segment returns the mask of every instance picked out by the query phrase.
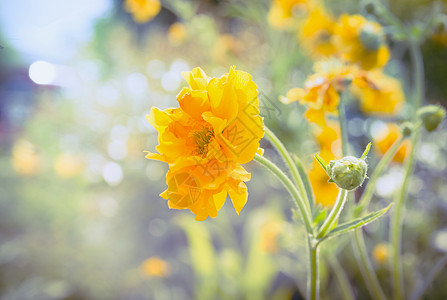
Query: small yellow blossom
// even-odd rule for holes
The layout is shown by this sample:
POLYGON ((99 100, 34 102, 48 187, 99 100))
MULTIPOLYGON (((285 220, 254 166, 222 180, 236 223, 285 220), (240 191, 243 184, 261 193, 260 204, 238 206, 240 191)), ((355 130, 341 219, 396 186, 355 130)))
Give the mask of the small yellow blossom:
POLYGON ((261 229, 261 248, 264 252, 272 254, 278 252, 278 238, 281 228, 281 226, 280 222, 276 221, 268 221, 261 229))
POLYGON ((324 57, 329 56, 335 53, 336 49, 331 40, 335 26, 335 22, 330 14, 326 12, 323 6, 319 5, 312 9, 304 20, 298 33, 298 38, 302 45, 307 49, 311 56, 316 57, 324 57))
POLYGON ((167 162, 170 168, 166 176, 168 188, 160 196, 168 200, 169 207, 175 209, 190 209, 196 216, 196 220, 205 220, 208 216, 215 217, 229 195, 238 214, 247 202, 248 194, 245 182, 250 180, 250 174, 241 165, 253 160, 256 153, 263 153, 259 147, 259 140, 264 136, 264 125, 259 113, 259 103, 257 87, 249 74, 231 67, 228 73, 219 78, 209 78, 200 67, 182 74, 190 86, 182 89, 177 97, 180 107, 162 110, 152 107, 148 120, 159 133, 159 144, 156 148, 159 154, 149 152, 146 158, 167 162))
POLYGON ((287 95, 281 99, 284 103, 289 103, 295 101, 299 101, 309 107, 305 115, 308 120, 315 123, 323 128, 326 124, 326 119, 325 117, 327 113, 337 113, 340 97, 340 93, 345 89, 346 83, 351 81, 357 70, 354 66, 347 65, 337 60, 332 59, 316 63, 314 68, 316 73, 308 77, 304 85, 304 89, 298 88, 294 88, 288 91, 287 95))
POLYGON ((80 173, 82 171, 83 165, 79 157, 69 154, 62 154, 57 157, 56 158, 54 162, 54 170, 58 176, 65 179, 73 177, 80 173))
POLYGON ((182 43, 186 38, 187 36, 187 32, 186 27, 183 23, 177 22, 172 24, 169 28, 168 33, 168 39, 170 43, 174 45, 178 45, 182 43))
MULTIPOLYGON (((385 154, 386 152, 402 134, 399 127, 396 124, 390 123, 380 132, 373 138, 374 140, 373 144, 381 155, 385 154)), ((393 158, 393 162, 402 163, 409 152, 411 148, 411 144, 409 140, 405 140, 401 146, 398 150, 393 158)))
POLYGON ((389 259, 390 255, 390 251, 388 245, 383 243, 380 243, 375 246, 372 251, 372 257, 375 262, 381 265, 387 263, 389 259))
POLYGON ((214 61, 218 63, 223 65, 227 64, 228 60, 234 57, 236 57, 242 52, 244 48, 244 44, 240 40, 234 36, 230 34, 221 34, 217 39, 212 48, 211 55, 214 61))
POLYGON ((386 44, 382 28, 378 23, 366 20, 362 15, 349 15, 343 14, 339 19, 334 30, 333 41, 341 55, 346 61, 359 64, 363 70, 368 70, 383 67, 388 62, 390 55, 389 50, 386 44))
POLYGON ((39 171, 41 164, 41 160, 39 156, 36 151, 35 146, 31 143, 25 140, 18 140, 14 145, 12 151, 12 163, 14 170, 18 173, 22 175, 28 175, 26 176, 35 175, 39 171))
POLYGON ((141 264, 140 269, 143 276, 150 277, 166 277, 168 276, 170 272, 170 268, 168 263, 164 260, 158 257, 151 257, 146 260, 141 264))
POLYGON ((396 115, 401 109, 405 100, 401 82, 395 78, 388 76, 381 71, 365 72, 364 76, 358 76, 354 81, 352 87, 352 93, 360 99, 360 108, 364 113, 374 115, 396 115))
POLYGON ((305 10, 308 0, 272 0, 270 9, 268 13, 268 21, 271 26, 276 29, 284 29, 292 27, 295 23, 293 18, 296 11, 305 10))
POLYGON ((125 10, 132 14, 134 20, 138 23, 143 23, 147 22, 151 20, 159 13, 161 9, 161 5, 159 0, 125 0, 124 6, 125 10))
MULTIPOLYGON (((315 197, 317 203, 326 206, 330 206, 334 204, 338 193, 338 188, 336 184, 328 182, 329 178, 325 170, 321 167, 317 161, 314 161, 308 175, 315 197)), ((315 133, 316 140, 320 148, 319 155, 326 161, 332 160, 341 155, 341 136, 340 129, 337 123, 328 123, 328 125, 322 128, 318 128, 315 133)))

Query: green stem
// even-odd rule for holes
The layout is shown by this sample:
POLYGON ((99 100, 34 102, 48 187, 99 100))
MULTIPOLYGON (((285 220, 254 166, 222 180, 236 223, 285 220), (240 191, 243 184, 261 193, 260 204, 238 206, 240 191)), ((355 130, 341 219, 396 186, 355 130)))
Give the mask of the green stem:
POLYGON ((319 268, 319 244, 312 245, 310 244, 311 242, 309 238, 309 242, 310 256, 309 254, 310 262, 310 280, 308 280, 308 292, 307 299, 312 300, 318 300, 320 295, 320 290, 319 285, 320 287, 319 268))
POLYGON ((346 96, 346 92, 342 92, 340 96, 340 101, 338 107, 338 115, 340 128, 342 144, 342 150, 343 156, 350 155, 349 143, 348 138, 346 122, 345 104, 344 104, 346 96))
MULTIPOLYGON (((364 243, 363 234, 361 230, 357 229, 355 232, 355 237, 354 242, 351 238, 351 243, 354 249, 355 254, 357 259, 356 260, 358 264, 369 291, 375 300, 380 300, 386 299, 383 291, 379 283, 376 275, 373 268, 364 243)), ((343 96, 339 105, 339 118, 342 142, 343 155, 349 155, 349 146, 347 137, 344 104, 343 96)))
POLYGON ((349 279, 346 273, 335 255, 334 255, 329 258, 329 262, 337 280, 343 296, 343 299, 348 300, 354 300, 355 298, 354 293, 350 284, 349 279))
POLYGON ((385 167, 389 164, 399 148, 402 144, 405 138, 401 137, 393 143, 393 144, 387 151, 380 160, 371 176, 361 197, 357 206, 361 208, 357 216, 361 216, 362 212, 366 210, 369 204, 374 192, 378 178, 382 173, 385 167))
MULTIPOLYGON (((415 152, 421 131, 421 127, 417 127, 412 135, 411 142, 412 146, 404 167, 404 177, 402 185, 395 198, 395 205, 390 232, 391 241, 393 249, 392 272, 394 299, 399 300, 403 299, 404 297, 402 258, 401 252, 402 250, 402 236, 403 216, 405 205, 405 200, 407 197, 408 186, 415 162, 415 152)), ((410 53, 414 70, 413 72, 414 76, 413 80, 414 90, 413 94, 414 112, 413 122, 417 123, 417 110, 422 104, 425 93, 424 89, 424 75, 422 54, 418 43, 414 41, 410 41, 410 53)))
MULTIPOLYGON (((290 154, 287 150, 284 145, 272 131, 265 126, 265 132, 267 137, 270 141, 275 147, 282 157, 290 170, 294 181, 299 190, 301 196, 304 200, 305 207, 309 214, 311 214, 311 210, 310 203, 303 180, 297 167, 297 163, 293 159, 290 154)), ((301 166, 301 162, 297 162, 300 164, 301 166)))
POLYGON ((308 299, 319 300, 319 283, 318 260, 318 244, 314 243, 313 234, 313 229, 311 216, 307 210, 301 195, 296 187, 286 174, 273 163, 269 160, 260 155, 256 154, 254 159, 265 167, 278 177, 278 178, 284 185, 294 200, 301 215, 306 228, 307 233, 306 237, 307 237, 309 252, 309 258, 310 264, 309 264, 308 287, 308 294, 311 298, 308 299))
POLYGON ((312 234, 313 230, 312 221, 310 213, 306 208, 304 201, 298 190, 291 180, 287 176, 281 169, 269 160, 262 156, 256 154, 254 159, 260 163, 278 177, 278 179, 282 182, 289 192, 296 203, 297 207, 300 212, 308 234, 312 234))
POLYGON ((348 191, 340 188, 339 193, 334 206, 329 215, 324 222, 317 236, 317 240, 323 237, 331 230, 334 223, 335 223, 339 216, 347 199, 348 191))
POLYGON ((352 245, 354 251, 355 257, 358 263, 359 267, 368 289, 373 299, 378 300, 386 300, 386 297, 380 285, 377 277, 375 273, 371 262, 367 253, 366 247, 363 235, 360 228, 354 231, 354 242, 352 245))

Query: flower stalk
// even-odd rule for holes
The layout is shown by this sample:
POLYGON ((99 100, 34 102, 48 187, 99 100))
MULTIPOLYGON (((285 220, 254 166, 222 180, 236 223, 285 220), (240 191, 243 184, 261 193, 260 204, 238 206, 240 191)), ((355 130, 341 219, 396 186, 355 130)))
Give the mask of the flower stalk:
MULTIPOLYGON (((404 286, 402 262, 402 237, 403 213, 405 206, 405 200, 407 197, 408 186, 412 172, 413 172, 415 160, 415 150, 417 147, 421 130, 419 126, 413 133, 411 139, 412 148, 404 166, 404 179, 402 185, 395 198, 395 207, 390 232, 391 242, 393 246, 392 273, 394 299, 399 300, 404 299, 404 286)), ((414 114, 413 121, 416 122, 418 117, 417 112, 418 108, 422 105, 425 93, 424 89, 424 74, 422 54, 418 42, 414 41, 410 41, 410 54, 414 68, 414 79, 413 77, 414 85, 413 99, 414 107, 414 114)))
POLYGON ((335 204, 329 215, 324 222, 317 236, 318 239, 323 238, 332 228, 334 223, 337 221, 340 214, 345 204, 347 199, 348 191, 344 189, 340 188, 338 196, 335 204))

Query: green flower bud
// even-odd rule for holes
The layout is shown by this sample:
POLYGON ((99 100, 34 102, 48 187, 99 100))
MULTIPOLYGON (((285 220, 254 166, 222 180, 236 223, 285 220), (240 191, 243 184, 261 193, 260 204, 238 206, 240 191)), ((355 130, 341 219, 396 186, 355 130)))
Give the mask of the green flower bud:
POLYGON ((407 137, 411 135, 413 131, 414 127, 412 123, 410 122, 405 122, 401 124, 401 130, 404 137, 407 137))
POLYGON ((370 14, 374 14, 375 12, 375 8, 374 3, 370 2, 368 2, 365 6, 365 8, 366 12, 370 14))
POLYGON ((362 159, 351 156, 347 156, 341 159, 330 161, 327 168, 327 173, 331 178, 333 182, 337 184, 341 188, 347 190, 352 190, 358 187, 362 184, 366 177, 367 170, 367 166, 366 162, 362 159))
POLYGON ((376 32, 374 32, 372 28, 369 28, 369 26, 365 26, 362 30, 359 36, 361 42, 363 46, 367 49, 371 51, 376 51, 379 49, 383 42, 382 37, 376 32))
POLYGON ((435 130, 438 126, 444 119, 446 113, 444 108, 438 105, 428 105, 423 107, 418 110, 418 115, 427 131, 431 132, 435 130))

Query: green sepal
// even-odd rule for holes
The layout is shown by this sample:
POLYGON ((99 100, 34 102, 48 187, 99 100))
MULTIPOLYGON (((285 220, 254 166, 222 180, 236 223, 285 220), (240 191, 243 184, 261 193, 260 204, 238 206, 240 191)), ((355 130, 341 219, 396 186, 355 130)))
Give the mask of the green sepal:
POLYGON ((332 230, 325 236, 320 240, 320 242, 324 240, 355 229, 364 226, 373 221, 377 219, 387 212, 392 205, 393 204, 391 204, 386 207, 382 209, 375 212, 373 212, 363 217, 359 218, 353 220, 339 225, 332 230))
POLYGON ((325 171, 327 172, 327 163, 320 157, 318 153, 316 153, 315 156, 316 159, 325 171))

